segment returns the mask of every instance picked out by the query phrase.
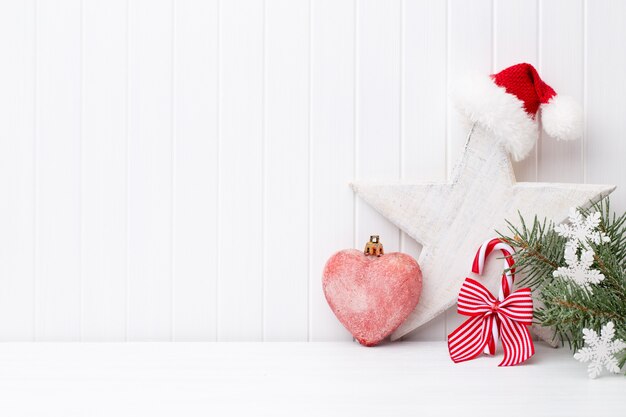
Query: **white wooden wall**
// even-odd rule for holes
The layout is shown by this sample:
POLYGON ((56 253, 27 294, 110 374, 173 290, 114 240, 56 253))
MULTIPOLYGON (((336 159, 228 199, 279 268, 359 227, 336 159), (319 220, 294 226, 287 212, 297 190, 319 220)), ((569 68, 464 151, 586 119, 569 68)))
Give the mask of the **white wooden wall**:
MULTIPOLYGON (((558 143, 543 136, 531 157, 515 166, 521 180, 615 183, 614 208, 626 211, 626 108, 623 103, 626 96, 626 1, 584 0, 176 0, 4 0, 0 4, 0 340, 276 340, 313 341, 350 339, 327 308, 319 284, 324 260, 338 248, 361 247, 371 233, 382 234, 386 249, 419 253, 417 245, 353 196, 346 183, 354 179, 445 181, 462 149, 465 134, 447 97, 448 87, 458 73, 475 70, 488 74, 520 61, 531 62, 557 91, 580 99, 586 111, 586 136, 581 143, 558 143)), ((411 337, 440 340, 458 322, 450 312, 411 337)))

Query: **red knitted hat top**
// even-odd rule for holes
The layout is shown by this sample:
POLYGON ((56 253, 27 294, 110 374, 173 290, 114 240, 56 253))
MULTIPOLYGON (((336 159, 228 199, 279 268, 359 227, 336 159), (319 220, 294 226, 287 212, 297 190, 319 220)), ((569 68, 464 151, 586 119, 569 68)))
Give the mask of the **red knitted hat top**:
POLYGON ((537 112, 541 104, 547 104, 551 98, 555 96, 556 92, 547 84, 542 80, 534 67, 527 63, 520 63, 507 68, 498 73, 491 76, 497 86, 504 87, 507 93, 515 95, 523 104, 525 111, 534 119, 537 112))

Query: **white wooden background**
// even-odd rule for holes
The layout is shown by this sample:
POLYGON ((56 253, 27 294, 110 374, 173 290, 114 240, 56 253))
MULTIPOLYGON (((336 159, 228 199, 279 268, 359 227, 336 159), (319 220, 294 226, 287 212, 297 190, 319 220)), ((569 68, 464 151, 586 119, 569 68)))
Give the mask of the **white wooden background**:
MULTIPOLYGON (((626 1, 530 0, 264 0, 2 0, 0 8, 0 340, 273 340, 313 341, 350 339, 327 308, 320 286, 320 273, 326 258, 337 249, 362 245, 371 233, 381 234, 387 251, 419 252, 418 246, 353 196, 346 183, 354 179, 446 180, 465 140, 446 92, 456 74, 472 70, 489 73, 521 61, 531 62, 557 91, 580 99, 586 112, 586 136, 582 142, 565 144, 542 138, 532 156, 515 167, 521 180, 615 183, 619 187, 613 198, 615 209, 625 210, 626 98, 626 1)), ((456 322, 452 312, 411 337, 418 339, 442 339, 456 322)))

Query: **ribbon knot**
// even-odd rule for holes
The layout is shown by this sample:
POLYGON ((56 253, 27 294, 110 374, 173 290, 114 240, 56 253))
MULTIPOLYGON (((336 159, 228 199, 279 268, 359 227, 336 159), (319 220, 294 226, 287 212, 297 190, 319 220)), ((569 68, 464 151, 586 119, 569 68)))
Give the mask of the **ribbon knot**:
POLYGON ((474 359, 482 353, 488 345, 495 346, 494 333, 491 329, 496 325, 501 338, 505 357, 499 366, 510 366, 518 364, 530 358, 534 353, 534 346, 527 326, 532 324, 533 312, 531 292, 530 288, 521 288, 505 297, 502 301, 497 300, 480 282, 470 278, 466 278, 460 292, 458 300, 458 313, 469 317, 462 325, 449 335, 448 344, 451 358, 456 363, 474 359))

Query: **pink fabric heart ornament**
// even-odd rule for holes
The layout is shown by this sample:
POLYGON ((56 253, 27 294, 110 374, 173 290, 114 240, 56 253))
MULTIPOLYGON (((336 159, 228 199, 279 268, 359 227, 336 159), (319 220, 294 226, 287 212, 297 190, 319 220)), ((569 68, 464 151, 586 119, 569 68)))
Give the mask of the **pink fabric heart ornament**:
POLYGON ((355 249, 339 251, 331 257, 325 265, 322 282, 325 296, 330 307, 341 323, 363 346, 375 346, 402 324, 418 303, 422 287, 422 274, 418 264, 411 256, 398 252, 375 256, 369 256, 355 249))

